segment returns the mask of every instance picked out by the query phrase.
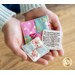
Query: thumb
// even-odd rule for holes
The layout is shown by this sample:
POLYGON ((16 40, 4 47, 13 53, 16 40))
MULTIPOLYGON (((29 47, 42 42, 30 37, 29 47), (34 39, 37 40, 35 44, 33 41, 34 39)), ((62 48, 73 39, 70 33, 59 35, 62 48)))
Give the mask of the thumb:
POLYGON ((12 50, 13 51, 15 55, 19 56, 25 60, 27 59, 27 55, 26 54, 22 49, 23 48, 21 48, 17 45, 18 46, 14 45, 11 47, 13 47, 12 50))
POLYGON ((17 52, 19 52, 18 56, 19 56, 25 60, 27 59, 27 56, 25 52, 20 48, 19 47, 17 52))
MULTIPOLYGON (((52 18, 52 26, 54 30, 61 31, 62 33, 62 29, 61 24, 59 20, 57 15, 54 14, 52 18)), ((63 32, 62 35, 63 37, 63 32)))

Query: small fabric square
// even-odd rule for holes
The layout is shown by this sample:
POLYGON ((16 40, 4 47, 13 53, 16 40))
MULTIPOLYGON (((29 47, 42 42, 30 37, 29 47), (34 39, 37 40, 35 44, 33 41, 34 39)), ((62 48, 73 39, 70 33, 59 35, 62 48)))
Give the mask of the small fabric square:
POLYGON ((29 35, 33 40, 35 37, 39 37, 42 41, 42 32, 37 33, 31 34, 29 35))
POLYGON ((49 20, 48 21, 48 16, 47 15, 39 18, 34 19, 36 27, 37 32, 40 32, 44 30, 44 29, 48 29, 49 31, 50 27, 49 20))
POLYGON ((41 46, 43 44, 41 40, 40 41, 39 37, 36 37, 36 38, 31 41, 31 42, 35 48, 36 47, 41 46))
POLYGON ((31 44, 31 42, 27 43, 26 45, 22 46, 22 47, 26 53, 27 54, 33 51, 36 47, 31 44))
POLYGON ((29 35, 25 36, 24 35, 25 43, 26 43, 30 42, 32 39, 29 35))
POLYGON ((61 50, 61 38, 62 40, 61 35, 62 37, 61 31, 57 31, 49 30, 44 30, 43 32, 42 41, 49 49, 54 50, 61 50))
POLYGON ((37 50, 41 55, 41 57, 45 55, 45 54, 49 52, 49 49, 43 44, 40 46, 42 47, 37 49, 37 50))
POLYGON ((36 50, 33 51, 27 55, 34 61, 34 62, 38 60, 41 56, 39 52, 36 50))
POLYGON ((22 47, 22 48, 26 53, 34 62, 38 60, 39 58, 43 56, 50 51, 49 50, 45 45, 44 46, 41 40, 40 41, 39 37, 37 37, 30 42, 23 46, 22 47))
POLYGON ((29 20, 31 21, 22 22, 21 25, 23 32, 24 36, 30 35, 31 34, 36 33, 36 29, 34 20, 29 20))

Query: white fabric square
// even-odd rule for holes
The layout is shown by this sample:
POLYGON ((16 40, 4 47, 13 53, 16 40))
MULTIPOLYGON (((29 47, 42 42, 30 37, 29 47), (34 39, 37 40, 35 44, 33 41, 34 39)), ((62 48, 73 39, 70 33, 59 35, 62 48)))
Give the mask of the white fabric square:
POLYGON ((32 43, 34 47, 41 46, 43 44, 41 40, 40 41, 39 37, 37 37, 30 42, 32 43))
POLYGON ((61 50, 61 41, 62 37, 61 39, 62 35, 61 31, 48 30, 44 30, 43 32, 42 41, 50 50, 61 50))
POLYGON ((28 55, 34 62, 38 60, 41 56, 39 52, 37 50, 33 50, 30 54, 29 52, 28 55))

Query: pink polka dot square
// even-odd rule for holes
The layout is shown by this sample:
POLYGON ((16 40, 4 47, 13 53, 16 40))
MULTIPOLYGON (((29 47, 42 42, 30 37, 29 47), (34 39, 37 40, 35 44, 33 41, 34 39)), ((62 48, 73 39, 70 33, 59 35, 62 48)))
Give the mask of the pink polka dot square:
POLYGON ((35 22, 34 20, 29 20, 31 21, 22 22, 21 25, 23 32, 24 37, 25 36, 36 33, 36 29, 35 22))

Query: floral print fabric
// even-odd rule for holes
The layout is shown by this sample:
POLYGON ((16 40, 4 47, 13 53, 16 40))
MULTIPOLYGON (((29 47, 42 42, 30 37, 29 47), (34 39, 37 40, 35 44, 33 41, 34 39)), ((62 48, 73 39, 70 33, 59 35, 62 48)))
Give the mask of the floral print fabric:
POLYGON ((39 58, 43 56, 47 53, 49 52, 49 50, 42 42, 39 37, 37 37, 30 42, 23 46, 22 47, 23 49, 26 53, 34 62, 38 60, 39 58))

